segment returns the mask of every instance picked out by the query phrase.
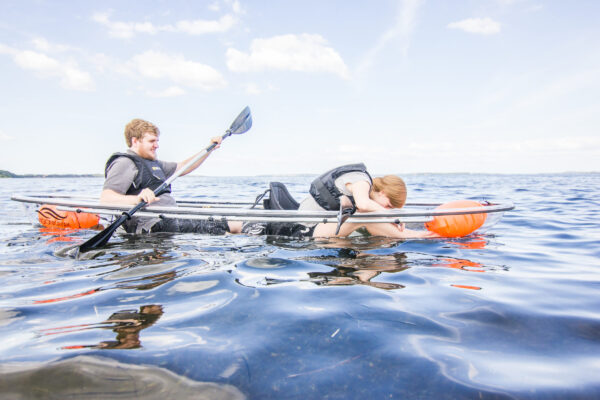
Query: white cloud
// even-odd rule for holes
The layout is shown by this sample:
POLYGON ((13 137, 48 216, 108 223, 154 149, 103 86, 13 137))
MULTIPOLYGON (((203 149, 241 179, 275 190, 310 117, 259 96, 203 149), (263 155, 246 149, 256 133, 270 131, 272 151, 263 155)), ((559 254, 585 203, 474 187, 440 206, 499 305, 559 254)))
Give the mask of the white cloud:
POLYGON ((251 44, 249 54, 232 48, 227 49, 227 66, 231 71, 240 72, 271 70, 278 70, 312 72, 326 72, 333 73, 344 79, 349 79, 348 69, 340 55, 331 47, 327 46, 326 40, 318 34, 304 34, 298 35, 288 34, 265 39, 254 39, 251 44))
POLYGON ((5 141, 9 141, 13 139, 14 138, 6 134, 2 131, 0 129, 0 142, 5 141))
POLYGON ((131 22, 109 21, 109 13, 96 13, 92 16, 92 20, 105 26, 109 29, 109 35, 118 38, 131 38, 137 33, 156 34, 158 30, 151 22, 131 22))
POLYGON ((484 18, 470 18, 448 24, 447 28, 453 29, 457 29, 462 30, 468 33, 487 35, 496 34, 500 32, 501 28, 501 24, 495 21, 488 17, 484 18))
POLYGON ((44 38, 38 37, 31 40, 31 42, 37 50, 47 53, 57 53, 70 51, 76 49, 67 45, 50 43, 44 38))
POLYGON ((89 91, 95 88, 94 81, 89 73, 80 69, 75 61, 60 61, 43 53, 29 50, 21 50, 13 48, 0 44, 0 54, 4 54, 11 55, 15 63, 23 69, 32 71, 42 78, 53 77, 59 78, 61 86, 68 89, 82 91, 89 91))
POLYGON ((205 20, 201 19, 191 20, 184 20, 178 21, 173 24, 156 25, 151 22, 134 22, 114 21, 110 19, 110 13, 106 12, 98 12, 92 15, 92 20, 108 28, 109 35, 116 38, 128 39, 138 34, 148 34, 153 35, 162 32, 172 32, 185 33, 191 35, 199 35, 211 33, 218 33, 225 32, 232 28, 237 22, 236 14, 242 12, 237 2, 232 5, 235 14, 227 14, 216 20, 205 20))
POLYGON ((213 3, 208 5, 208 9, 212 11, 219 12, 221 8, 219 2, 215 2, 213 3))
POLYGON ((221 73, 209 66, 197 62, 186 60, 182 55, 171 55, 153 51, 148 51, 134 56, 127 64, 130 71, 143 77, 153 79, 166 79, 171 81, 178 85, 197 88, 208 91, 218 89, 223 87, 227 84, 221 73))
POLYGON ((252 95, 256 95, 261 93, 261 91, 258 85, 254 83, 248 83, 247 85, 246 83, 245 89, 246 93, 252 95))
POLYGON ((174 97, 186 94, 185 90, 177 86, 172 86, 162 91, 146 91, 147 95, 151 97, 163 98, 164 97, 174 97))
POLYGON ((168 26, 163 27, 164 30, 186 33, 192 35, 200 35, 210 33, 214 33, 225 32, 232 28, 236 24, 237 20, 234 16, 228 14, 223 16, 218 20, 211 21, 207 20, 178 21, 174 27, 168 26))

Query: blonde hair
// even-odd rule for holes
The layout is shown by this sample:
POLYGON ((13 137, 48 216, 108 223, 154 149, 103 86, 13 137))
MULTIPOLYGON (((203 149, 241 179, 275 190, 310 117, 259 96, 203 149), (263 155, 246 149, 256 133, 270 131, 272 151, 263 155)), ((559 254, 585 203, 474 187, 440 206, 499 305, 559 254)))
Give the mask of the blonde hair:
POLYGON ((382 192, 389 198, 391 205, 395 208, 399 208, 403 207, 406 201, 407 193, 406 186, 403 180, 399 177, 395 175, 387 175, 383 177, 377 177, 373 179, 372 191, 377 192, 382 192))
POLYGON ((140 119, 134 119, 126 125, 124 133, 126 142, 128 147, 131 147, 132 143, 132 138, 136 137, 139 141, 143 138, 144 134, 149 133, 157 136, 158 137, 160 133, 159 129, 153 124, 147 121, 140 119))

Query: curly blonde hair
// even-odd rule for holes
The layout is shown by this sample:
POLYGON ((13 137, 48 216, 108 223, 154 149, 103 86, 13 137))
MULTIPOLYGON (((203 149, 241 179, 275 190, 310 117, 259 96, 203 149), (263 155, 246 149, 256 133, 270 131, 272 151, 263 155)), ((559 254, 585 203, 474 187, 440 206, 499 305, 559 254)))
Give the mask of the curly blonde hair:
POLYGON ((153 124, 147 121, 140 119, 134 119, 126 125, 124 133, 126 142, 128 147, 131 147, 132 143, 132 138, 136 137, 139 141, 143 138, 144 134, 149 133, 154 135, 158 137, 160 133, 159 129, 153 124))
POLYGON ((399 177, 395 175, 388 175, 381 177, 377 177, 373 179, 372 191, 377 192, 382 192, 389 198, 390 202, 394 208, 402 208, 406 202, 407 192, 406 186, 403 180, 399 177))

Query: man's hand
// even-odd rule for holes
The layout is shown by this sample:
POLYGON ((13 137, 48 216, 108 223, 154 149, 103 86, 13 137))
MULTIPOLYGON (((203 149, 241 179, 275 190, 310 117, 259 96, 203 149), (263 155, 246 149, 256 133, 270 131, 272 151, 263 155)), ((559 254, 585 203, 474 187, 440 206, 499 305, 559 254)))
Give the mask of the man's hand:
POLYGON ((217 149, 219 148, 222 141, 223 140, 221 136, 216 136, 212 138, 211 137, 210 144, 215 143, 218 145, 213 149, 217 149))
POLYGON ((138 203, 142 201, 144 201, 149 204, 153 203, 154 201, 158 200, 152 190, 148 188, 145 188, 139 193, 137 197, 138 199, 138 203))

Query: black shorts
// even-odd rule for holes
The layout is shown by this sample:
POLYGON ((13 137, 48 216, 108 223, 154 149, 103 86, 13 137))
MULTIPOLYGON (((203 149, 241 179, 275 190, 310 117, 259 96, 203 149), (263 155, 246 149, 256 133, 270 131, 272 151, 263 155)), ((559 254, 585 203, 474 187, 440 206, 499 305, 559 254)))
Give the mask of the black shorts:
POLYGON ((151 231, 152 233, 161 232, 184 233, 195 233, 215 235, 224 235, 229 232, 229 226, 227 222, 222 220, 198 220, 182 219, 164 218, 152 226, 151 231))

